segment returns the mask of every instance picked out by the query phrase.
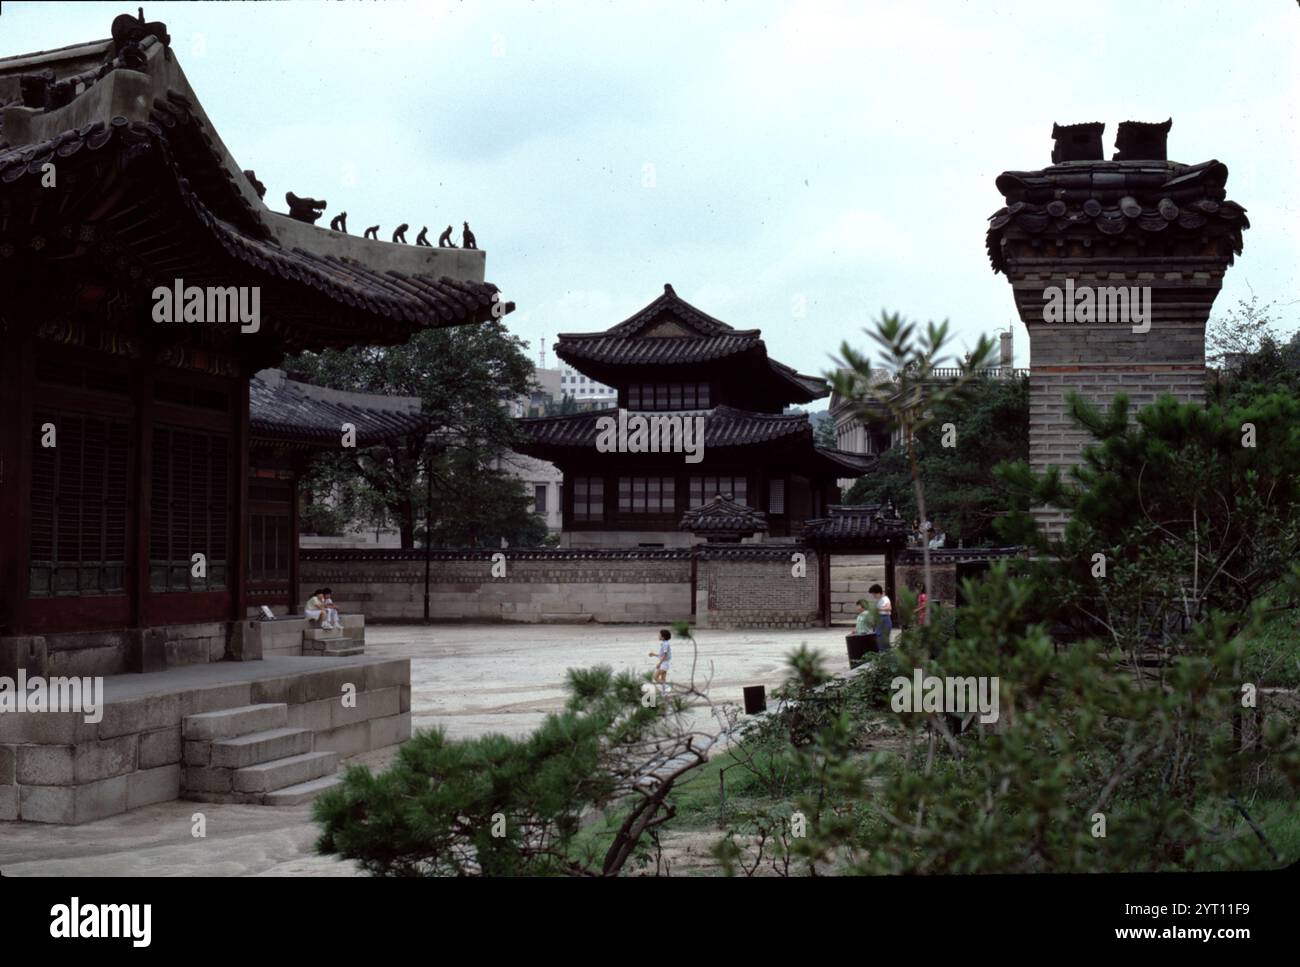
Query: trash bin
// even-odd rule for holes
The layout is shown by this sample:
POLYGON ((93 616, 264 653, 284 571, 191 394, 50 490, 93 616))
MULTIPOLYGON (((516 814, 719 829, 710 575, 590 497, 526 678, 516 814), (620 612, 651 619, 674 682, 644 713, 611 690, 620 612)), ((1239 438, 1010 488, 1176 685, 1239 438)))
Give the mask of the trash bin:
POLYGON ((877 644, 877 636, 874 632, 865 634, 851 634, 845 637, 850 667, 855 667, 861 663, 868 652, 879 650, 877 644))
POLYGON ((766 710, 765 686, 759 685, 757 686, 748 686, 743 688, 745 713, 752 715, 766 710))

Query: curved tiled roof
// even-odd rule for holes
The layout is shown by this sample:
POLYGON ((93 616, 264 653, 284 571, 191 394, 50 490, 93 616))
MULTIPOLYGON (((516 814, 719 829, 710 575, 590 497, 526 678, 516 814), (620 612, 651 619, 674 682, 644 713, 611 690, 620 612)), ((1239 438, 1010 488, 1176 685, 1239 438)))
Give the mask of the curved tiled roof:
POLYGON ((583 369, 583 363, 613 366, 646 366, 703 364, 750 354, 759 380, 766 380, 783 389, 786 401, 809 402, 829 394, 827 383, 818 377, 803 375, 769 357, 759 329, 739 330, 699 310, 678 296, 671 285, 665 285, 663 294, 625 320, 602 332, 560 333, 553 348, 559 357, 593 378, 593 374, 583 369))
POLYGON ((678 529, 697 533, 736 536, 747 536, 757 532, 767 530, 767 522, 765 514, 724 495, 717 495, 700 506, 686 511, 683 515, 678 529))
MULTIPOLYGON (((110 123, 92 122, 43 142, 0 151, 0 191, 25 179, 39 180, 45 163, 114 151, 128 163, 150 154, 160 159, 173 178, 181 201, 227 255, 260 272, 309 287, 335 302, 412 327, 436 327, 493 319, 498 290, 493 284, 375 270, 355 260, 312 253, 300 248, 286 249, 277 244, 256 210, 233 184, 233 177, 216 159, 210 142, 184 96, 171 91, 167 101, 156 99, 149 123, 114 117, 110 123)), ((507 313, 514 307, 508 302, 503 307, 507 313)))
POLYGON ((882 508, 877 505, 834 505, 829 508, 830 516, 807 521, 804 525, 802 536, 805 541, 812 543, 889 543, 904 546, 911 528, 889 508, 882 508))
MULTIPOLYGON (((650 417, 704 417, 704 446, 708 448, 750 445, 803 434, 811 438, 811 426, 805 413, 782 415, 753 413, 719 405, 710 411, 690 412, 664 412, 628 414, 650 417)), ((613 408, 561 416, 517 419, 516 423, 524 434, 527 446, 538 446, 594 449, 598 435, 597 422, 602 417, 618 417, 619 409, 613 408)))
POLYGON ((1008 203, 991 216, 985 242, 994 272, 1006 270, 1001 244, 1008 229, 1046 237, 1112 237, 1126 234, 1157 233, 1196 235, 1208 233, 1228 236, 1234 254, 1242 252, 1242 232, 1250 226, 1243 207, 1224 197, 1228 168, 1216 159, 1191 166, 1167 161, 1090 161, 1063 162, 1038 171, 1003 173, 995 182, 1008 203))
POLYGON ((249 386, 249 423, 254 440, 267 442, 308 443, 340 448, 343 423, 351 423, 356 430, 356 446, 367 447, 402 435, 425 432, 430 420, 420 413, 418 400, 336 391, 287 379, 278 371, 264 371, 251 378, 249 386))
POLYGON ((582 338, 560 337, 562 341, 556 344, 556 351, 565 361, 575 365, 581 360, 637 365, 678 365, 703 362, 724 358, 763 347, 758 330, 699 338, 647 337, 638 338, 600 335, 582 338))
MULTIPOLYGON (((859 476, 875 468, 879 458, 815 445, 811 425, 806 414, 762 414, 720 406, 708 411, 640 413, 645 416, 704 416, 704 450, 762 444, 789 439, 807 448, 808 459, 818 468, 830 473, 859 476)), ((618 417, 619 409, 610 409, 560 416, 516 419, 524 441, 515 447, 519 452, 547 459, 557 457, 557 451, 595 450, 598 435, 597 422, 601 417, 618 417)))
POLYGON ((780 376, 815 399, 827 396, 830 392, 829 383, 823 377, 811 376, 799 373, 791 367, 773 360, 769 359, 769 365, 780 376))
MULTIPOLYGON (((726 323, 703 312, 678 296, 670 283, 665 285, 663 294, 634 314, 611 328, 608 333, 612 335, 633 335, 660 318, 666 313, 685 323, 704 335, 715 335, 740 332, 726 323)), ((565 338, 563 334, 558 338, 565 338)))

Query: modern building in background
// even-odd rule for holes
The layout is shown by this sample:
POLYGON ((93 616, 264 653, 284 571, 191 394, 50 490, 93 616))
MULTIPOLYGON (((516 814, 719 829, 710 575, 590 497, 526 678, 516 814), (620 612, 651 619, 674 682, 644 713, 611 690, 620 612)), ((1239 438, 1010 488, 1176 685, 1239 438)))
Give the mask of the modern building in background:
POLYGON ((560 390, 563 395, 580 401, 597 399, 612 402, 617 396, 617 389, 598 382, 566 362, 560 368, 561 380, 560 390))
POLYGON ((759 330, 739 330, 698 310, 665 285, 664 293, 630 318, 603 332, 559 335, 555 351, 597 385, 615 388, 616 394, 608 409, 518 421, 526 440, 519 448, 523 453, 554 464, 562 471, 563 546, 689 546, 694 540, 682 527, 682 515, 719 495, 766 515, 767 530, 756 539, 796 538, 807 519, 821 517, 839 500, 836 477, 866 473, 875 463, 871 458, 816 447, 807 413, 784 414, 785 408, 825 397, 830 389, 822 379, 803 375, 769 358, 759 330), (704 419, 702 460, 688 464, 683 452, 657 453, 601 452, 597 447, 598 421, 620 411, 704 419))

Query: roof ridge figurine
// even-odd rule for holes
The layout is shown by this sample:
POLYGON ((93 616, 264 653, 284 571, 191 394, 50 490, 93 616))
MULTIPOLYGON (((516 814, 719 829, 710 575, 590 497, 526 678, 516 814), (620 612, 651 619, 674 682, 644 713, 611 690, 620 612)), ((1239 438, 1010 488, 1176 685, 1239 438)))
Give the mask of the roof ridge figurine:
POLYGON ((438 247, 457 247, 451 240, 452 226, 448 225, 438 239, 438 247))
POLYGON ((432 246, 427 237, 428 228, 425 226, 421 228, 415 243, 418 246, 432 247, 432 246))
POLYGON ((466 220, 463 225, 462 247, 466 249, 477 249, 476 239, 466 220))
POLYGON ((266 192, 266 186, 257 178, 253 169, 247 169, 242 172, 257 193, 259 199, 264 199, 266 192))
POLYGON ((348 214, 344 211, 332 219, 330 223, 331 230, 337 231, 347 235, 346 220, 348 214))
POLYGON ((287 192, 285 197, 289 207, 289 216, 297 220, 312 224, 320 217, 327 205, 326 200, 318 200, 313 198, 296 196, 293 192, 287 192))
POLYGON ((378 240, 378 236, 377 234, 380 226, 377 224, 366 229, 362 237, 368 239, 378 240))
POLYGON ((391 240, 394 243, 408 244, 406 243, 405 233, 409 227, 408 223, 401 223, 393 233, 391 240))

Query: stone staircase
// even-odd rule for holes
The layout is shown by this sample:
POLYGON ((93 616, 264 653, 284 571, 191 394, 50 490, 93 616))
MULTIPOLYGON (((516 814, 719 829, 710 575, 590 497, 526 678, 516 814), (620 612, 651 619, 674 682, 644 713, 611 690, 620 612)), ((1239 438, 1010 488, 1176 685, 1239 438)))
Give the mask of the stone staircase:
POLYGON ((343 628, 329 631, 314 626, 315 623, 299 616, 291 616, 256 622, 256 628, 261 638, 263 657, 294 656, 340 657, 364 654, 365 636, 365 615, 349 613, 341 616, 343 628))
POLYGON ((302 656, 313 656, 338 657, 364 654, 364 640, 359 640, 353 635, 348 634, 349 630, 346 626, 342 629, 326 629, 306 628, 302 634, 302 656))
POLYGON ((315 734, 312 730, 288 727, 288 705, 271 702, 185 716, 182 720, 183 762, 180 798, 193 801, 291 806, 306 802, 342 782, 337 773, 339 753, 313 751, 315 734))

